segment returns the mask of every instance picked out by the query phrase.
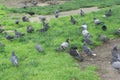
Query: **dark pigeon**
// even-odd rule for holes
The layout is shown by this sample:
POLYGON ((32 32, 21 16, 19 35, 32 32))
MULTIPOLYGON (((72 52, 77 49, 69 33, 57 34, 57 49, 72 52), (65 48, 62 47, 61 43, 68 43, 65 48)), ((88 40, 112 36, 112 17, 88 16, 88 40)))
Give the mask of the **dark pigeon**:
POLYGON ((75 20, 73 16, 70 16, 70 21, 73 25, 74 24, 78 23, 77 20, 75 20))
POLYGON ((107 26, 105 25, 103 25, 102 28, 103 31, 106 31, 107 30, 107 26))
POLYGON ((110 8, 105 14, 106 17, 108 17, 112 15, 112 10, 110 8))
POLYGON ((19 24, 19 20, 17 18, 15 21, 15 24, 19 24))
POLYGON ((22 18, 23 23, 24 22, 29 22, 30 21, 28 17, 24 16, 22 18))
POLYGON ((69 54, 76 59, 80 61, 83 61, 83 58, 79 52, 77 47, 71 47, 69 51, 69 54))
POLYGON ((8 35, 7 32, 4 32, 5 37, 7 40, 11 40, 14 39, 14 36, 8 35))

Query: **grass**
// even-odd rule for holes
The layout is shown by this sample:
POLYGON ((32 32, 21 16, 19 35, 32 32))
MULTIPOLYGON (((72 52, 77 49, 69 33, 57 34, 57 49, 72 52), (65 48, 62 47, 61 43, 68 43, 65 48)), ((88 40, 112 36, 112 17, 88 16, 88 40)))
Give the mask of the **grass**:
MULTIPOLYGON (((45 80, 71 80, 72 78, 76 78, 79 80, 100 80, 97 74, 96 73, 97 67, 93 66, 89 66, 84 70, 80 70, 79 67, 82 66, 77 64, 75 59, 74 59, 66 52, 62 52, 60 53, 55 51, 55 48, 59 46, 65 39, 69 37, 70 39, 70 46, 74 45, 78 46, 79 50, 83 49, 82 48, 82 41, 83 37, 81 33, 81 29, 80 27, 84 22, 88 24, 88 28, 89 32, 93 35, 93 40, 95 44, 95 46, 89 46, 93 48, 97 46, 101 45, 101 42, 97 40, 97 35, 103 33, 101 34, 106 34, 106 35, 111 38, 115 38, 119 36, 113 36, 113 31, 118 28, 119 28, 120 18, 120 9, 119 11, 120 6, 116 6, 112 7, 113 12, 113 16, 106 18, 101 17, 105 12, 108 8, 101 10, 97 12, 93 12, 88 14, 84 17, 82 17, 78 15, 74 15, 74 17, 78 20, 78 24, 74 25, 71 24, 69 20, 71 19, 68 17, 64 17, 57 19, 51 19, 49 23, 50 27, 50 28, 47 32, 43 33, 39 33, 35 32, 31 34, 26 33, 26 26, 30 24, 28 22, 21 22, 20 21, 20 25, 14 25, 14 20, 17 16, 10 17, 11 12, 7 11, 4 7, 0 7, 1 12, 2 10, 2 15, 0 15, 0 16, 3 20, 1 22, 2 25, 4 25, 6 30, 12 30, 16 29, 21 32, 25 33, 27 35, 24 37, 19 39, 15 39, 11 41, 6 40, 4 37, 3 33, 0 33, 0 41, 5 44, 5 48, 4 52, 0 52, 0 59, 1 57, 0 66, 0 71, 1 71, 0 75, 0 79, 3 80, 36 80, 40 79, 45 80), (105 32, 101 30, 101 26, 95 26, 93 23, 93 17, 96 17, 105 22, 109 29, 105 32), (19 60, 19 67, 15 67, 11 64, 9 59, 11 54, 12 49, 13 50, 14 50, 19 60), (37 43, 41 44, 44 48, 45 49, 45 53, 38 53, 35 49, 34 47, 36 43, 37 43), (22 25, 21 29, 20 26, 21 25, 22 25)), ((30 23, 36 29, 42 28, 41 24, 39 23, 30 23)), ((13 32, 9 32, 9 34, 14 35, 14 33, 13 32)), ((20 14, 23 15, 25 14, 20 14)))
POLYGON ((73 0, 69 1, 64 3, 65 4, 54 5, 42 7, 39 6, 35 7, 28 7, 27 9, 21 8, 13 8, 9 10, 16 13, 20 13, 35 12, 37 14, 42 15, 53 14, 56 9, 60 10, 62 13, 62 11, 66 11, 70 10, 77 9, 84 7, 89 7, 96 6, 100 8, 107 7, 109 7, 113 5, 119 5, 120 3, 120 1, 118 0, 88 0, 90 1, 86 0, 73 0))

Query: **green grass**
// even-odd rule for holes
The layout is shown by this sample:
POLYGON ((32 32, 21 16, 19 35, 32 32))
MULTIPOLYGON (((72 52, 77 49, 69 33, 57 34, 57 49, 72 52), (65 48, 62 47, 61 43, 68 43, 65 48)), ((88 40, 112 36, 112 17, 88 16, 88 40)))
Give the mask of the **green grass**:
MULTIPOLYGON (((17 16, 10 17, 10 12, 5 10, 7 9, 4 8, 0 9, 2 11, 2 15, 0 15, 2 19, 1 24, 4 25, 6 30, 12 30, 16 29, 21 32, 25 33, 27 34, 26 35, 25 37, 19 39, 15 39, 11 41, 9 41, 5 39, 3 34, 1 33, 0 37, 0 41, 4 43, 5 45, 5 50, 4 52, 0 52, 0 59, 1 57, 0 64, 0 80, 39 80, 37 79, 46 80, 71 80, 72 78, 76 78, 79 80, 100 80, 97 74, 96 73, 97 67, 93 66, 89 66, 84 70, 80 70, 80 66, 76 62, 76 60, 71 57, 67 52, 62 52, 60 53, 55 51, 55 48, 59 46, 65 39, 69 37, 70 39, 70 46, 73 45, 79 46, 78 47, 80 51, 82 47, 82 41, 83 37, 81 33, 81 29, 80 27, 84 22, 88 24, 88 28, 89 32, 93 35, 93 40, 95 44, 95 46, 91 46, 93 49, 96 45, 97 46, 101 45, 101 42, 96 40, 97 36, 97 34, 105 34, 109 37, 112 38, 116 38, 119 36, 114 36, 112 31, 118 28, 119 28, 120 18, 120 6, 115 6, 112 8, 113 12, 113 16, 106 18, 101 17, 105 12, 109 8, 101 10, 97 12, 93 12, 88 14, 84 17, 82 17, 78 15, 74 15, 75 18, 79 21, 77 25, 72 25, 69 20, 70 20, 70 17, 64 17, 57 19, 53 19, 49 22, 50 28, 47 32, 43 33, 39 33, 35 32, 32 34, 30 34, 26 33, 26 32, 26 26, 30 24, 28 22, 20 22, 20 25, 22 25, 21 29, 20 26, 14 24, 14 20, 17 16), (96 17, 105 22, 108 27, 108 28, 107 32, 102 31, 100 27, 102 26, 95 26, 93 23, 93 17, 96 17), (9 59, 11 54, 12 49, 13 50, 14 50, 19 59, 19 67, 13 67, 9 59), (37 43, 41 44, 44 48, 45 49, 45 53, 38 53, 35 49, 34 47, 36 43, 37 43)), ((36 29, 42 28, 41 24, 39 23, 30 23, 36 29)), ((13 32, 9 32, 9 34, 14 35, 14 33, 13 32)), ((20 14, 23 15, 25 14, 20 14)))
POLYGON ((14 8, 10 9, 11 11, 17 13, 15 12, 19 13, 34 12, 37 14, 42 15, 40 14, 44 15, 49 14, 53 14, 56 9, 59 9, 62 13, 62 11, 66 11, 76 9, 78 9, 82 7, 89 7, 96 6, 100 8, 103 7, 101 8, 105 7, 109 7, 113 5, 119 5, 120 3, 120 1, 118 0, 72 0, 70 1, 63 3, 65 4, 54 5, 42 7, 39 6, 35 7, 28 7, 27 9, 21 8, 14 8))

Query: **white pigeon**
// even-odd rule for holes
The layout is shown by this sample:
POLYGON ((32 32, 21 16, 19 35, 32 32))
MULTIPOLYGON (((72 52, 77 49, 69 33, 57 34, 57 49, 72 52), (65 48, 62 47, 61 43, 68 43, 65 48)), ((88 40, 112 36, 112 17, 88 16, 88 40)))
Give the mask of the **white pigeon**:
POLYGON ((82 30, 87 30, 87 26, 88 25, 84 24, 80 27, 82 27, 82 30))
POLYGON ((65 50, 69 45, 69 39, 68 39, 60 45, 61 48, 65 50))
POLYGON ((84 37, 87 37, 89 34, 88 30, 82 30, 82 33, 84 37))

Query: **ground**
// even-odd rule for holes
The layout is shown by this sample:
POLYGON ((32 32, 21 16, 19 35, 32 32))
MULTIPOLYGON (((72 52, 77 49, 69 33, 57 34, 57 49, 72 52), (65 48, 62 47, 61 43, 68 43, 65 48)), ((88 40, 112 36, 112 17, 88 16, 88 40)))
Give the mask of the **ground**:
POLYGON ((110 40, 110 42, 102 45, 98 47, 97 46, 94 50, 94 53, 98 54, 97 55, 97 56, 91 59, 92 58, 85 58, 84 62, 79 63, 80 62, 78 62, 80 66, 83 70, 86 66, 90 65, 93 65, 98 67, 98 71, 97 71, 101 79, 102 80, 120 80, 120 76, 118 75, 120 75, 117 71, 113 69, 110 63, 111 59, 111 51, 114 45, 116 44, 120 44, 120 39, 112 39, 114 40, 110 40))
POLYGON ((68 0, 1 0, 0 3, 0 4, 4 4, 9 7, 19 7, 17 8, 22 7, 23 7, 23 3, 26 1, 28 4, 26 5, 31 6, 30 1, 37 1, 38 2, 38 6, 44 6, 57 4, 61 4, 65 2, 66 1, 68 0))
MULTIPOLYGON (((85 56, 85 60, 82 62, 78 62, 78 65, 79 63, 81 69, 83 69, 87 66, 90 65, 94 65, 98 67, 98 72, 97 70, 99 77, 100 75, 101 80, 120 80, 120 77, 118 72, 112 68, 111 64, 110 63, 111 57, 111 53, 112 47, 116 44, 120 44, 120 39, 113 39, 109 41, 109 43, 104 44, 98 47, 97 47, 93 50, 95 54, 96 52, 97 56, 93 58, 88 58, 90 57, 85 56)), ((12 0, 8 0, 10 1, 4 3, 8 6, 13 6, 13 7, 17 5, 19 7, 22 5, 22 1, 24 0, 14 0, 15 1, 17 2, 15 3, 13 3, 13 0, 12 0), (19 4, 20 2, 21 4, 19 4)), ((80 9, 78 10, 74 10, 67 12, 60 13, 62 17, 63 16, 70 15, 76 13, 78 13, 80 9)), ((89 8, 85 9, 83 8, 84 11, 87 12, 95 11, 100 10, 95 7, 91 7, 93 8, 89 8)), ((32 22, 35 21, 39 21, 38 18, 37 14, 35 17, 31 17, 30 19, 32 22)), ((55 17, 52 15, 47 15, 46 17, 49 21, 49 19, 55 17)), ((83 52, 82 54, 84 54, 83 52)))

